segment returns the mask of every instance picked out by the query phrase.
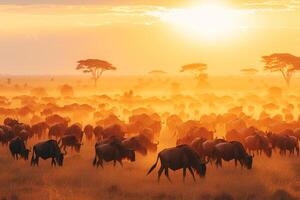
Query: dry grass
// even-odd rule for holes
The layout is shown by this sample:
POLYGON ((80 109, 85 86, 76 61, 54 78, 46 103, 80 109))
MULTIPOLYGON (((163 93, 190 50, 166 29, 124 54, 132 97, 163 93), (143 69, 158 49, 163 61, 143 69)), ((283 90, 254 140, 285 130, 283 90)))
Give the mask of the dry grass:
POLYGON ((156 181, 157 171, 147 177, 145 174, 149 166, 155 159, 154 155, 146 159, 139 157, 137 163, 126 163, 122 169, 120 166, 114 167, 110 164, 106 164, 104 170, 100 168, 98 169, 93 168, 91 164, 93 153, 85 149, 84 153, 78 155, 74 154, 67 157, 65 161, 65 165, 61 168, 54 168, 50 166, 50 161, 41 161, 40 167, 30 167, 29 162, 19 161, 13 161, 5 148, 1 147, 0 168, 0 183, 2 186, 0 189, 0 198, 10 200, 20 199, 24 200, 28 199, 70 200, 85 199, 89 200, 96 199, 134 199, 138 200, 145 199, 154 200, 193 199, 197 200, 204 199, 220 200, 243 199, 253 200, 264 199, 297 199, 296 197, 300 195, 300 169, 297 167, 298 157, 281 157, 276 155, 271 159, 263 157, 256 157, 253 170, 249 171, 239 167, 235 168, 233 163, 226 163, 222 169, 217 169, 213 166, 208 165, 208 169, 207 176, 203 179, 198 178, 195 184, 189 175, 185 183, 182 182, 182 171, 174 172, 170 172, 172 183, 169 183, 164 176, 159 184, 156 181))

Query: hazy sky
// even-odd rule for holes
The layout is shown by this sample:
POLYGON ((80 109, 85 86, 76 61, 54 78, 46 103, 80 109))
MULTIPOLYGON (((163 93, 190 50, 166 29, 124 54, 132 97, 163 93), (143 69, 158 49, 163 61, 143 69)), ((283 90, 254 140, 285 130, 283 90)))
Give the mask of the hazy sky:
POLYGON ((287 52, 300 56, 300 0, 246 1, 237 0, 225 1, 195 1, 165 0, 161 1, 139 0, 105 0, 101 1, 87 0, 0 0, 0 68, 2 74, 75 74, 76 60, 88 58, 105 59, 119 68, 114 74, 145 74, 149 71, 159 69, 173 74, 178 72, 181 65, 197 62, 208 63, 209 73, 219 74, 237 74, 241 68, 250 67, 263 68, 259 57, 276 52, 287 52))

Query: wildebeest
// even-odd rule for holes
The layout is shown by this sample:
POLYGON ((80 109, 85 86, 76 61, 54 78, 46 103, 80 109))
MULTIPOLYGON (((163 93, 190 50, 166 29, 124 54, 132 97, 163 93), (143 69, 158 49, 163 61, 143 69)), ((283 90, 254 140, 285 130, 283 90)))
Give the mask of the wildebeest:
POLYGON ((75 149, 76 152, 80 152, 80 149, 82 145, 82 143, 80 143, 75 135, 65 135, 63 136, 59 139, 58 144, 60 144, 60 148, 65 150, 64 151, 66 152, 66 148, 69 147, 71 147, 71 149, 75 149))
POLYGON ((122 161, 123 159, 127 159, 131 161, 131 162, 135 161, 135 154, 134 150, 128 148, 123 145, 119 142, 115 140, 113 142, 101 144, 102 143, 96 143, 95 146, 95 157, 93 163, 93 165, 98 167, 100 165, 103 169, 103 160, 107 162, 112 161, 114 161, 114 165, 115 167, 117 160, 123 167, 122 161))
POLYGON ((9 141, 15 137, 15 136, 12 131, 11 127, 7 126, 1 126, 0 129, 0 141, 2 144, 3 145, 7 145, 9 141))
POLYGON ((81 125, 77 124, 74 124, 66 128, 65 133, 64 131, 64 135, 72 135, 76 137, 78 141, 82 141, 83 136, 83 132, 81 128, 81 125))
POLYGON ((232 141, 230 142, 225 142, 217 144, 214 149, 213 155, 216 160, 216 164, 217 168, 218 166, 222 167, 222 159, 226 161, 235 160, 235 165, 237 165, 237 162, 238 160, 242 167, 246 166, 248 170, 252 168, 253 156, 249 155, 246 151, 241 143, 237 141, 232 141))
POLYGON ((202 153, 203 158, 208 160, 212 161, 213 157, 213 154, 215 146, 220 143, 226 142, 226 140, 218 138, 211 140, 207 140, 202 143, 203 152, 202 153))
POLYGON ((46 133, 47 129, 49 129, 49 127, 47 123, 45 122, 40 122, 38 123, 37 123, 33 125, 32 125, 31 129, 32 129, 33 134, 37 135, 38 139, 41 139, 42 135, 46 133))
POLYGON ((245 138, 245 147, 249 152, 250 153, 253 151, 257 151, 257 154, 261 154, 262 150, 268 157, 271 157, 272 153, 272 149, 267 138, 267 137, 256 134, 257 135, 252 135, 245 138))
POLYGON ((26 148, 24 141, 19 137, 14 137, 9 143, 9 148, 11 153, 13 157, 14 158, 18 160, 18 156, 19 156, 25 160, 28 160, 28 158, 30 150, 26 148))
POLYGON ((93 133, 94 131, 94 133, 96 140, 98 140, 102 138, 103 132, 103 127, 98 125, 98 126, 95 127, 93 133))
POLYGON ((56 166, 56 162, 59 166, 62 166, 63 164, 64 154, 62 153, 56 140, 46 140, 48 141, 41 142, 33 146, 33 152, 31 160, 31 164, 32 166, 37 165, 38 167, 40 157, 45 160, 51 158, 52 158, 51 166, 56 166))
POLYGON ((51 138, 53 137, 58 138, 64 135, 65 132, 67 128, 67 124, 66 123, 62 123, 60 124, 56 124, 50 127, 48 134, 48 137, 51 138))
POLYGON ((148 151, 147 152, 147 148, 141 139, 142 138, 138 135, 139 136, 134 136, 127 138, 123 140, 122 139, 122 144, 126 147, 131 149, 143 155, 146 155, 148 151))
POLYGON ((159 182, 162 172, 164 171, 166 176, 171 183, 171 181, 168 172, 169 168, 174 171, 176 170, 183 169, 183 180, 185 179, 186 173, 186 169, 188 169, 193 177, 194 181, 196 179, 195 178, 193 170, 195 170, 200 177, 204 177, 206 173, 206 162, 203 162, 200 158, 196 151, 193 150, 190 146, 186 145, 180 145, 175 147, 162 150, 158 155, 155 163, 149 170, 147 174, 148 175, 154 170, 157 165, 159 158, 161 162, 161 166, 158 172, 158 182, 159 182))
POLYGON ((92 140, 92 136, 93 136, 94 129, 92 125, 89 124, 84 127, 84 132, 87 140, 92 140))
POLYGON ((296 151, 298 156, 299 154, 299 148, 298 139, 294 136, 279 134, 269 133, 271 132, 267 133, 267 136, 269 140, 272 145, 272 148, 277 148, 280 150, 280 154, 285 155, 286 153, 286 151, 289 151, 291 155, 292 154, 296 151))

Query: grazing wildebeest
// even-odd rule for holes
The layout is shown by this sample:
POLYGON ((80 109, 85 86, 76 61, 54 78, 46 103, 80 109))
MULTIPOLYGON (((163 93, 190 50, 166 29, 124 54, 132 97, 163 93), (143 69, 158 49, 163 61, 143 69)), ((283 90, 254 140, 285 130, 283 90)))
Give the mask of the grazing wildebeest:
POLYGON ((76 152, 80 152, 80 150, 82 143, 80 143, 75 135, 65 135, 63 136, 59 139, 58 144, 60 144, 60 148, 65 150, 64 151, 66 152, 66 148, 69 147, 71 147, 71 149, 75 149, 76 152))
POLYGON ((216 160, 216 164, 217 168, 218 166, 222 167, 222 159, 226 161, 235 160, 235 165, 237 165, 237 162, 238 160, 242 167, 246 166, 248 170, 252 168, 253 156, 249 155, 246 151, 241 143, 237 141, 232 141, 230 142, 226 142, 220 143, 215 146, 213 155, 216 160))
POLYGON ((123 167, 122 161, 123 159, 127 159, 131 161, 131 162, 135 161, 135 154, 134 150, 126 148, 123 144, 117 141, 113 141, 113 142, 102 144, 96 143, 95 146, 95 157, 93 163, 93 165, 98 167, 100 165, 103 169, 103 160, 107 162, 112 161, 114 161, 114 166, 116 165, 116 161, 118 161, 123 167))
POLYGON ((267 137, 257 134, 256 135, 252 135, 245 138, 245 146, 246 150, 248 150, 251 155, 252 151, 256 151, 258 153, 256 154, 261 154, 262 150, 268 157, 271 157, 272 153, 272 148, 269 144, 267 137))
POLYGON ((174 171, 176 170, 183 169, 183 180, 185 179, 186 173, 186 169, 188 169, 193 177, 193 178, 195 182, 195 178, 193 170, 195 170, 200 177, 204 177, 206 173, 206 163, 208 162, 203 162, 200 158, 196 151, 191 148, 190 146, 186 145, 180 145, 175 147, 162 150, 158 155, 155 163, 150 169, 147 174, 148 175, 154 170, 157 165, 159 158, 161 162, 161 166, 158 172, 158 183, 163 170, 165 173, 165 175, 171 183, 171 181, 168 172, 169 168, 174 171))
POLYGON ((9 143, 9 148, 11 153, 13 157, 14 158, 18 160, 18 156, 22 156, 20 157, 24 159, 24 160, 28 160, 28 158, 30 150, 26 148, 24 141, 19 137, 14 137, 9 143))
POLYGON ((64 154, 62 153, 56 140, 46 140, 48 141, 41 142, 33 146, 33 152, 31 160, 31 165, 37 165, 38 167, 40 157, 45 160, 49 158, 52 158, 51 166, 56 166, 56 162, 59 166, 62 166, 63 164, 64 154))

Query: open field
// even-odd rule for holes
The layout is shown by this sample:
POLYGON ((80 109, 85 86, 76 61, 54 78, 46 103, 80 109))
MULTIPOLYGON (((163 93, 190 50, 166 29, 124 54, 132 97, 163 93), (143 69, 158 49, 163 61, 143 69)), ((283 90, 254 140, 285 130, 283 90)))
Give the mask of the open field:
MULTIPOLYGON (((94 141, 88 141, 84 137, 80 154, 73 152, 66 155, 63 167, 51 167, 50 160, 40 160, 40 167, 30 167, 30 161, 13 160, 7 147, 0 145, 0 198, 8 200, 39 199, 59 200, 64 199, 70 200, 88 199, 149 199, 153 200, 174 199, 213 199, 217 200, 228 199, 275 199, 298 199, 300 195, 300 157, 295 155, 287 156, 280 156, 278 152, 268 159, 265 155, 254 157, 253 169, 249 170, 234 166, 234 162, 225 163, 223 167, 217 169, 215 165, 208 164, 206 177, 201 180, 198 176, 195 184, 189 173, 184 184, 182 180, 182 171, 170 172, 172 184, 162 175, 161 183, 157 183, 157 169, 151 175, 146 176, 147 171, 156 159, 156 153, 151 153, 146 156, 137 155, 136 162, 124 162, 123 168, 119 165, 113 167, 111 163, 105 164, 104 169, 92 167, 92 161, 94 157, 94 141)), ((18 118, 22 122, 31 123, 33 116, 38 115, 45 104, 51 102, 60 106, 76 103, 90 105, 95 111, 85 113, 83 117, 81 111, 57 111, 61 115, 70 118, 71 123, 79 122, 84 125, 88 123, 93 124, 113 113, 125 122, 134 109, 141 108, 147 108, 145 112, 157 112, 162 118, 162 127, 160 135, 155 139, 159 141, 158 150, 175 145, 176 137, 166 128, 165 117, 171 114, 179 114, 184 120, 193 119, 197 120, 204 114, 214 113, 219 114, 225 113, 234 106, 242 106, 244 112, 258 118, 263 109, 263 105, 272 102, 277 104, 281 107, 276 111, 271 111, 269 115, 280 114, 287 104, 285 99, 290 99, 289 103, 295 104, 295 108, 292 112, 295 120, 297 120, 299 111, 297 96, 298 88, 290 89, 287 93, 283 88, 283 95, 277 99, 270 98, 269 87, 265 85, 258 79, 250 81, 241 77, 230 78, 214 77, 210 78, 210 87, 197 91, 192 79, 184 78, 165 77, 157 80, 157 85, 153 84, 153 77, 146 77, 142 80, 148 83, 142 88, 138 88, 140 79, 133 77, 115 77, 103 79, 99 88, 93 88, 87 79, 83 79, 80 84, 76 84, 81 77, 58 77, 51 81, 46 80, 40 77, 14 77, 11 85, 2 84, 1 96, 7 97, 9 103, 1 106, 7 108, 16 108, 27 106, 38 109, 37 111, 23 116, 17 114, 10 116, 18 118), (62 97, 59 90, 60 86, 67 83, 73 86, 74 92, 72 97, 62 97), (42 87, 46 89, 46 97, 53 97, 53 99, 46 99, 42 96, 34 96, 31 89, 42 87), (12 98, 19 95, 27 95, 35 101, 20 101, 12 98), (135 93, 129 103, 124 97, 124 92, 131 90, 135 93), (101 116, 95 117, 93 112, 102 111, 98 105, 105 103, 106 107, 101 116), (171 83, 184 81, 179 90, 172 90, 171 83), (245 97, 256 94, 261 101, 253 102, 245 97), (232 98, 225 101, 217 100, 226 94, 232 98), (245 105, 257 105, 253 111, 249 111, 245 105), (110 100, 95 97, 104 94, 112 99, 110 100), (16 85, 25 86, 16 90, 12 90, 16 85), (185 109, 175 106, 181 104, 186 105, 185 109), (255 92, 258 88, 262 88, 259 92, 255 92), (209 100, 208 96, 216 96, 209 100), (158 83, 168 83, 161 86, 158 83), (200 102, 199 107, 194 102, 200 102), (189 106, 193 102, 195 107, 189 106), (197 109, 199 113, 192 112, 197 109), (91 90, 85 90, 87 86, 91 90), (209 106, 211 102, 215 106, 209 106), (129 112, 123 112, 126 108, 129 112), (223 80, 224 84, 220 84, 223 80)), ((221 137, 226 133, 224 127, 218 126, 216 136, 221 137)), ((32 147, 38 140, 34 137, 28 141, 27 146, 32 147)), ((265 80, 273 80, 272 85, 280 84, 282 79, 268 78, 265 80)), ((33 121, 41 120, 46 116, 42 116, 33 121)), ((8 115, 1 115, 2 120, 8 115)), ((299 84, 296 78, 294 84, 299 84)))

